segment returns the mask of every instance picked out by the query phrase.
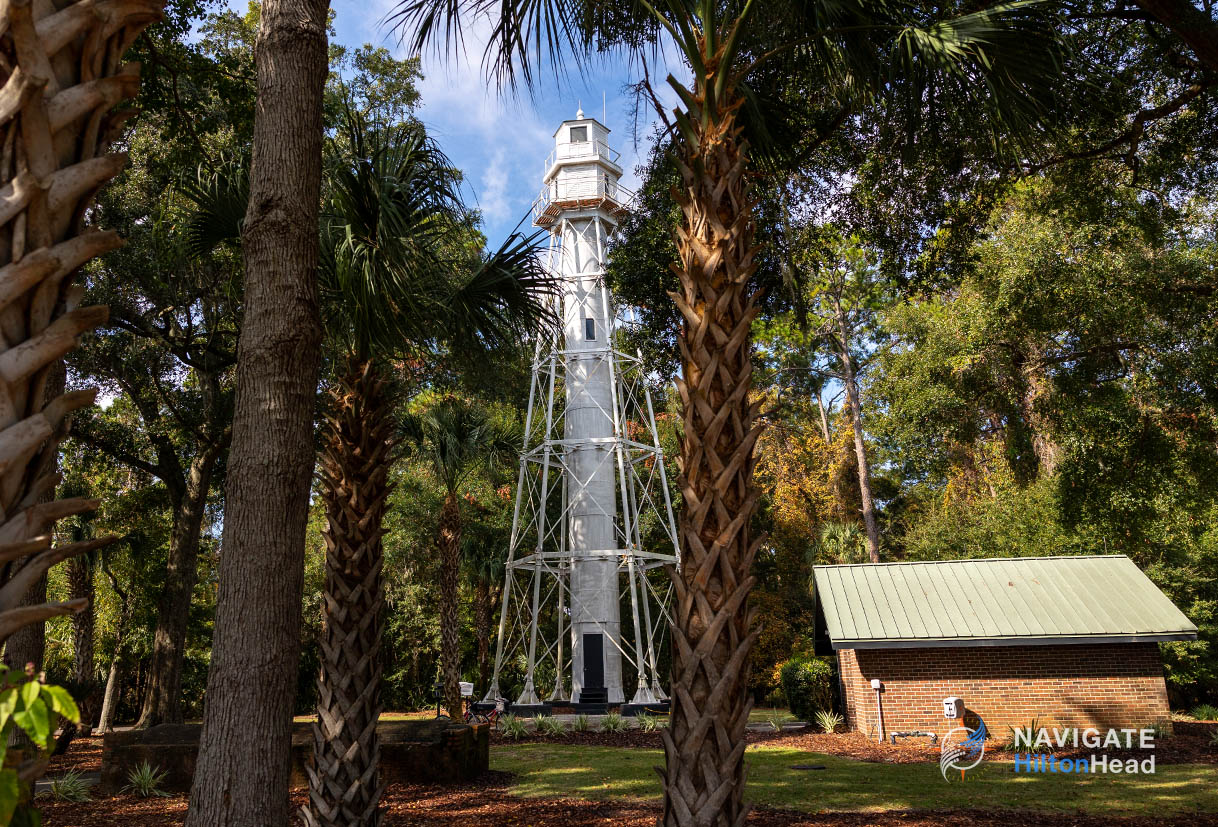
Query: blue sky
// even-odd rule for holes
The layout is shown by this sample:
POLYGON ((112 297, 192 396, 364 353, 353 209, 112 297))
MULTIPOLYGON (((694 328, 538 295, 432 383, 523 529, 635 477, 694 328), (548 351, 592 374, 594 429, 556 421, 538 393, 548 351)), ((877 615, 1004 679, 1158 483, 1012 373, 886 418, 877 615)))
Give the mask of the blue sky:
MULTIPOLYGON (((528 213, 533 199, 540 190, 543 163, 553 146, 553 136, 562 120, 572 118, 581 104, 586 115, 602 118, 602 95, 613 147, 622 153, 623 184, 633 189, 638 183, 635 167, 647 152, 653 114, 645 110, 646 121, 640 120, 636 147, 632 122, 633 95, 622 87, 636 77, 622 60, 591 68, 584 78, 572 71, 564 82, 546 70, 534 94, 501 92, 485 80, 481 67, 483 42, 478 40, 478 30, 486 30, 485 20, 466 41, 464 55, 446 59, 432 55, 424 56, 421 117, 447 154, 466 175, 469 202, 481 208, 489 247, 496 247, 528 213)), ((367 43, 389 47, 397 56, 406 56, 394 33, 382 21, 395 4, 392 0, 332 0, 338 42, 352 47, 367 43)), ((230 5, 244 7, 244 0, 229 0, 230 5)))

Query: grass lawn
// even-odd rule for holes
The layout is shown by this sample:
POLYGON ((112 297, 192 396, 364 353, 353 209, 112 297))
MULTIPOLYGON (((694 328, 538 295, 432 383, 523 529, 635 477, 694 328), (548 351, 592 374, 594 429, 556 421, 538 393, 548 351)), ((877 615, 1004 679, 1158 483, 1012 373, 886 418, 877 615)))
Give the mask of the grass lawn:
MULTIPOLYGON (((806 811, 879 811, 897 809, 947 809, 956 808, 1084 811, 1097 814, 1148 815, 1218 811, 1218 767, 1195 765, 1160 765, 1154 775, 1110 775, 1014 774, 1012 763, 986 762, 963 781, 944 782, 937 764, 883 764, 863 762, 789 749, 758 746, 748 749, 748 797, 753 803, 806 811), (790 768, 797 764, 824 765, 824 770, 801 771, 790 768)), ((517 773, 514 794, 524 797, 562 796, 594 800, 617 799, 658 800, 660 780, 652 768, 664 764, 660 750, 532 744, 492 746, 491 768, 517 773)))

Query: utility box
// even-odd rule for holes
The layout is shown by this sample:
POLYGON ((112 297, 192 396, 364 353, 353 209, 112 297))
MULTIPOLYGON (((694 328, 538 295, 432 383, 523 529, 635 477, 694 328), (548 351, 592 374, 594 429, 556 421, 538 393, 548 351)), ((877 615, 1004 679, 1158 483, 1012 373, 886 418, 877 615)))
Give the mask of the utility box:
POLYGON ((943 705, 945 718, 950 719, 958 719, 963 717, 965 711, 964 700, 959 697, 953 696, 943 699, 943 705))

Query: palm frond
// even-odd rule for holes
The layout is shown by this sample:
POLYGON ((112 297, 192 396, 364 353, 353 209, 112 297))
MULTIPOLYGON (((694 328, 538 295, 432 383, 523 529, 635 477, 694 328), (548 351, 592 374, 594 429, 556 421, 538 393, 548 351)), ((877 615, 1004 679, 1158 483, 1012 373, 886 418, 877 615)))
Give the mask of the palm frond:
POLYGON ((200 165, 193 178, 186 178, 179 183, 178 189, 190 203, 190 210, 184 221, 182 231, 187 251, 194 257, 203 257, 223 243, 239 243, 250 192, 247 159, 238 156, 227 159, 211 170, 200 165))

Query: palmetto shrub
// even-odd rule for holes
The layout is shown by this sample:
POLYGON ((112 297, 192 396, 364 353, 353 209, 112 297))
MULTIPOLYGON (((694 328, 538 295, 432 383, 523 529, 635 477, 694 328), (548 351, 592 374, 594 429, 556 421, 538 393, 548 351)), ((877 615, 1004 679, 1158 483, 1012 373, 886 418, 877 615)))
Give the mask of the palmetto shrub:
POLYGON ((123 788, 123 792, 127 792, 142 798, 157 797, 168 797, 169 793, 163 790, 162 785, 168 773, 155 768, 148 761, 144 761, 128 773, 128 784, 123 788))

